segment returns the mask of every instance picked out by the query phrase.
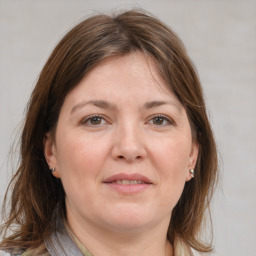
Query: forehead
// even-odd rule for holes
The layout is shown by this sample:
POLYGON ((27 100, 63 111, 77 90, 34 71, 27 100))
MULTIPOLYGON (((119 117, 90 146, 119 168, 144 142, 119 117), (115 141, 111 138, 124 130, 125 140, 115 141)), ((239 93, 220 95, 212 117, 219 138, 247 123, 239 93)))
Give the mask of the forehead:
POLYGON ((172 91, 167 83, 160 77, 155 61, 151 58, 147 57, 140 53, 135 53, 119 57, 109 58, 101 62, 88 72, 75 88, 68 93, 60 110, 60 118, 67 120, 71 116, 77 116, 82 115, 86 112, 95 112, 102 110, 106 111, 110 110, 113 113, 117 113, 126 116, 132 113, 138 117, 144 114, 161 106, 161 110, 156 110, 171 113, 175 113, 182 118, 187 119, 186 111, 184 107, 172 91))
POLYGON ((104 96, 111 92, 113 95, 115 91, 118 95, 125 94, 127 97, 131 94, 143 92, 143 96, 158 96, 175 97, 171 89, 171 86, 164 81, 157 67, 156 61, 151 57, 140 52, 136 52, 127 55, 107 58, 98 64, 91 70, 87 73, 77 86, 73 89, 70 94, 74 94, 72 91, 80 91, 80 96, 82 96, 81 92, 88 93, 93 96, 96 93, 104 96))

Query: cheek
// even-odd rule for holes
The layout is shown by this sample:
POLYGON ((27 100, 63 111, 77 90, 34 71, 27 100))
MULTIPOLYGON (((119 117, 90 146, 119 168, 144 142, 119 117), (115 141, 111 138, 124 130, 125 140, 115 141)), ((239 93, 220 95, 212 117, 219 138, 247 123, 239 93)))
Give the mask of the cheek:
POLYGON ((189 158, 191 149, 191 142, 187 138, 183 137, 179 138, 178 136, 174 138, 166 138, 161 141, 154 142, 151 146, 151 150, 152 158, 155 164, 159 166, 159 170, 162 170, 163 174, 169 177, 178 177, 184 175, 187 171, 187 167, 189 162, 189 158))
POLYGON ((88 203, 93 197, 94 192, 96 188, 94 185, 98 178, 99 173, 101 168, 101 162, 99 158, 99 149, 100 147, 94 144, 80 136, 66 136, 59 145, 58 158, 58 165, 60 176, 66 195, 66 200, 68 200, 68 206, 72 205, 72 210, 80 207, 82 202, 88 203))
POLYGON ((162 202, 168 202, 172 209, 176 204, 179 199, 184 187, 186 180, 188 170, 187 169, 188 164, 189 160, 190 148, 190 144, 188 140, 183 138, 179 139, 177 137, 174 139, 166 140, 162 141, 157 148, 155 143, 152 151, 151 152, 153 161, 159 177, 159 181, 161 184, 161 193, 165 198, 162 202))
POLYGON ((66 180, 71 185, 82 186, 86 183, 89 183, 90 178, 96 179, 101 168, 103 163, 105 148, 104 150, 102 140, 100 146, 97 141, 89 139, 88 136, 85 136, 77 134, 66 134, 61 141, 60 139, 58 146, 57 162, 63 184, 66 180))

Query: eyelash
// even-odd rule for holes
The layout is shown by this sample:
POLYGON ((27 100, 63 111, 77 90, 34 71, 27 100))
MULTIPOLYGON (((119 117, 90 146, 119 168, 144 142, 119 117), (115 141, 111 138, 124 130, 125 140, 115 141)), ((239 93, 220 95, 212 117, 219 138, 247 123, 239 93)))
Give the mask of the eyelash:
MULTIPOLYGON (((158 114, 150 117, 149 121, 146 123, 149 123, 155 126, 159 126, 160 127, 162 126, 175 125, 175 122, 170 118, 164 115, 158 114), (158 118, 162 119, 163 122, 168 122, 164 124, 160 124, 151 123, 152 120, 152 123, 154 119, 158 118)), ((81 124, 84 125, 98 127, 101 125, 103 120, 107 123, 109 122, 105 120, 107 119, 102 115, 96 114, 87 117, 83 119, 82 118, 81 124), (95 118, 101 119, 100 120, 100 124, 96 124, 88 123, 94 119, 95 118)))
POLYGON ((155 124, 154 123, 151 125, 160 126, 175 125, 174 121, 170 118, 164 115, 159 114, 157 115, 151 116, 149 122, 152 121, 157 118, 163 119, 163 123, 165 121, 168 123, 166 124, 159 124, 161 125, 155 124))
POLYGON ((92 115, 87 117, 83 119, 82 118, 81 124, 84 125, 93 126, 97 126, 95 127, 102 125, 102 123, 98 124, 95 124, 97 125, 90 123, 91 124, 87 123, 91 121, 95 118, 97 118, 101 119, 101 123, 103 119, 107 124, 106 118, 105 120, 104 116, 96 114, 94 115, 92 115))

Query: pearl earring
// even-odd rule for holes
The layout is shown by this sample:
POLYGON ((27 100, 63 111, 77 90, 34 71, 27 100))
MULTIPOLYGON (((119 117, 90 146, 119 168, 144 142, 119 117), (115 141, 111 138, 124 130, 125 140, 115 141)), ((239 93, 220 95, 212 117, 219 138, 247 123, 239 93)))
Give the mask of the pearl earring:
POLYGON ((194 178, 194 170, 193 169, 189 169, 191 170, 189 171, 191 175, 192 178, 194 178))

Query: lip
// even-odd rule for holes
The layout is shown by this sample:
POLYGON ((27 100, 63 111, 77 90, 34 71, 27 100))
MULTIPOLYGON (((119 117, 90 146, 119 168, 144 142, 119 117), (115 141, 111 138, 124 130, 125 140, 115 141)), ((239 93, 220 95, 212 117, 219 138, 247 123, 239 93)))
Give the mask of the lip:
POLYGON ((114 182, 118 180, 130 180, 128 181, 136 180, 140 180, 144 183, 149 184, 153 184, 151 180, 145 176, 137 173, 133 174, 129 174, 122 173, 118 174, 117 174, 109 177, 102 182, 107 183, 109 183, 114 182))
POLYGON ((153 185, 153 183, 150 179, 143 175, 137 173, 133 174, 129 174, 121 173, 109 177, 102 182, 110 188, 118 192, 125 194, 132 194, 141 192, 145 190, 153 185), (137 180, 142 181, 142 183, 134 184, 121 184, 115 183, 113 182, 117 181, 120 180, 125 180, 132 181, 137 180))

